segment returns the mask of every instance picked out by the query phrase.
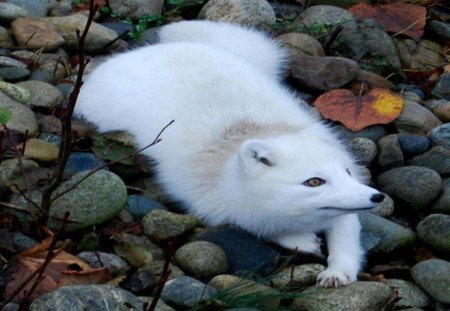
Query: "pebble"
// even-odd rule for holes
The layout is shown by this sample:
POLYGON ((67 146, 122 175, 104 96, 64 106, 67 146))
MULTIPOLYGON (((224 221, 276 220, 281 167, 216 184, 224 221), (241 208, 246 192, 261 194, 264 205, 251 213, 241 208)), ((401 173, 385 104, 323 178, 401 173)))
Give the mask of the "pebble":
POLYGON ((260 26, 273 24, 276 20, 276 16, 270 4, 265 0, 209 0, 202 8, 198 15, 198 19, 206 19, 216 21, 222 21, 252 26, 260 26))
POLYGON ((442 175, 446 175, 450 174, 450 150, 442 146, 437 146, 432 148, 428 151, 422 154, 415 157, 410 161, 410 165, 420 166, 427 167, 434 170, 442 175))
MULTIPOLYGON (((151 289, 158 285, 160 280, 163 269, 165 262, 161 260, 157 260, 149 263, 137 269, 137 271, 132 274, 125 284, 125 288, 131 291, 136 292, 140 292, 151 289)), ((169 264, 170 273, 168 279, 169 280, 184 276, 184 272, 175 265, 169 264)))
POLYGON ((442 180, 439 174, 435 171, 425 167, 417 166, 407 166, 403 167, 395 168, 380 174, 377 179, 380 191, 384 192, 395 198, 399 199, 407 203, 411 207, 417 210, 427 206, 433 199, 437 197, 441 190, 442 180))
POLYGON ((398 92, 404 96, 405 96, 405 93, 414 94, 417 98, 419 100, 425 100, 426 97, 424 91, 420 87, 413 85, 405 83, 399 83, 396 88, 397 88, 398 92))
POLYGON ((12 99, 19 102, 23 104, 27 104, 30 100, 31 98, 31 94, 27 89, 22 87, 17 84, 8 83, 3 81, 0 81, 0 90, 12 99))
POLYGON ((130 181, 130 186, 138 188, 142 190, 142 195, 149 199, 161 203, 159 204, 167 205, 173 202, 173 200, 161 186, 155 178, 145 178, 141 179, 130 181))
POLYGON ((356 282, 347 286, 335 288, 323 288, 315 286, 308 288, 300 293, 294 300, 290 307, 293 310, 324 311, 375 311, 384 310, 395 296, 390 287, 382 283, 376 282, 356 282))
POLYGON ((416 229, 418 237, 427 244, 440 251, 445 252, 450 252, 450 215, 440 214, 433 214, 429 215, 419 222, 416 229))
POLYGON ((393 305, 394 310, 402 309, 410 307, 417 308, 424 308, 428 306, 430 302, 428 297, 420 288, 416 286, 411 282, 399 279, 390 279, 386 282, 388 286, 395 290, 398 296, 393 305))
POLYGON ((430 109, 443 123, 450 122, 450 101, 448 100, 432 100, 426 103, 426 107, 430 109))
POLYGON ((58 147, 51 143, 40 139, 30 138, 32 139, 27 140, 25 145, 24 156, 36 160, 45 162, 54 161, 58 159, 58 155, 59 151, 58 147))
POLYGON ((438 301, 442 303, 450 304, 450 262, 439 259, 430 259, 421 262, 413 266, 411 270, 411 274, 415 282, 431 296, 438 301))
POLYGON ((326 55, 319 41, 313 37, 303 33, 286 33, 275 38, 282 42, 290 50, 292 55, 304 55, 317 56, 321 57, 326 55))
MULTIPOLYGON (((22 178, 21 170, 19 164, 19 160, 15 158, 11 159, 4 159, 0 164, 0 187, 5 186, 7 187, 14 183, 17 184, 17 179, 22 178)), ((22 163, 25 173, 26 173, 40 167, 37 163, 31 160, 27 159, 22 159, 22 163)))
POLYGON ((138 220, 143 218, 147 214, 153 210, 156 209, 168 210, 165 206, 156 201, 149 199, 142 195, 129 195, 127 201, 127 205, 126 209, 130 212, 134 219, 138 220))
POLYGON ((0 229, 0 246, 2 249, 12 253, 20 253, 38 244, 38 242, 30 237, 20 232, 16 231, 15 232, 5 228, 0 229))
POLYGON ((14 82, 25 78, 29 76, 30 75, 30 71, 26 68, 18 67, 0 67, 0 77, 5 80, 14 82))
POLYGON ((303 264, 298 266, 288 267, 277 273, 270 279, 274 287, 279 289, 284 287, 291 288, 301 288, 312 285, 316 284, 318 275, 327 268, 320 264, 303 264))
MULTIPOLYGON (((94 154, 85 152, 72 152, 69 156, 68 161, 66 165, 65 174, 70 175, 83 171, 88 171, 102 167, 107 164, 104 161, 96 157, 94 154)), ((104 167, 103 169, 108 170, 108 167, 104 167)))
POLYGON ((161 294, 161 297, 164 302, 171 306, 181 308, 187 308, 192 307, 202 301, 210 299, 218 291, 213 287, 203 283, 191 277, 187 276, 182 276, 168 281, 165 285, 161 294))
POLYGON ((42 296, 35 300, 30 306, 29 311, 50 311, 55 310, 56 305, 58 310, 73 310, 96 311, 110 310, 125 311, 135 311, 142 310, 142 302, 140 299, 129 292, 117 287, 106 285, 72 285, 60 287, 42 296))
POLYGON ((30 14, 26 9, 14 4, 1 2, 0 5, 0 21, 7 24, 19 18, 26 17, 30 15, 30 14))
POLYGON ((422 40, 417 43, 411 39, 404 39, 402 40, 396 40, 397 46, 402 64, 405 68, 410 69, 421 71, 427 71, 442 67, 442 66, 446 61, 443 53, 443 49, 441 45, 432 41, 428 40, 422 40))
POLYGON ((59 33, 53 24, 46 20, 30 18, 21 18, 15 20, 11 25, 12 32, 19 46, 25 47, 27 49, 39 49, 43 48, 43 51, 52 51, 58 48, 64 44, 65 40, 59 33))
POLYGON ((447 178, 443 180, 443 191, 431 207, 432 212, 450 214, 450 178, 447 178))
POLYGON ((38 129, 38 125, 36 117, 33 111, 29 108, 13 100, 2 92, 0 90, 0 107, 8 110, 12 113, 12 117, 7 124, 8 128, 12 130, 23 134, 28 130, 28 137, 34 137, 37 133, 38 129))
POLYGON ((377 141, 388 134, 388 133, 384 126, 378 125, 370 126, 366 128, 356 132, 351 131, 345 128, 345 127, 341 125, 337 125, 332 128, 336 131, 340 138, 344 140, 349 140, 354 138, 363 137, 371 140, 375 142, 377 141))
POLYGON ((7 28, 0 26, 0 48, 4 48, 9 49, 13 47, 14 47, 15 44, 11 35, 7 28))
POLYGON ((121 258, 115 254, 97 251, 96 252, 90 251, 86 251, 78 254, 76 256, 94 268, 100 268, 105 267, 110 273, 112 277, 115 277, 124 275, 131 269, 129 265, 121 258))
POLYGON ((179 267, 191 275, 199 277, 211 277, 225 272, 228 268, 228 261, 225 252, 218 246, 210 242, 204 241, 194 241, 181 246, 176 252, 174 258, 179 267))
POLYGON ((373 141, 367 138, 361 137, 357 137, 347 141, 346 146, 349 151, 356 157, 358 164, 365 166, 368 166, 377 155, 378 151, 377 144, 373 141))
POLYGON ((385 194, 384 193, 385 197, 382 202, 381 202, 374 207, 370 212, 376 215, 383 217, 390 217, 394 213, 395 205, 393 200, 389 195, 385 194))
POLYGON ((430 111, 426 108, 419 104, 413 101, 405 100, 404 103, 404 107, 398 118, 393 122, 398 131, 402 133, 405 132, 410 134, 414 134, 425 135, 430 131, 443 123, 430 111))
POLYGON ((415 234, 412 230, 382 217, 367 212, 358 214, 362 226, 361 233, 361 244, 365 250, 372 254, 388 254, 394 251, 413 245, 415 241, 415 234))
POLYGON ((450 148, 450 123, 447 123, 436 127, 429 132, 428 136, 434 146, 443 146, 447 148, 450 148))
POLYGON ((63 102, 65 98, 63 94, 55 86, 50 84, 46 82, 31 80, 27 81, 20 82, 16 84, 16 85, 25 89, 29 91, 31 95, 30 99, 28 102, 29 105, 39 107, 54 108, 60 106, 63 102))
POLYGON ((123 258, 134 268, 139 268, 149 264, 156 260, 163 260, 164 256, 162 251, 160 247, 154 244, 148 239, 144 236, 140 236, 124 233, 119 233, 112 236, 113 246, 115 253, 116 253, 123 258))
POLYGON ((369 71, 361 70, 360 70, 356 79, 356 81, 368 84, 370 88, 381 88, 385 89, 394 90, 395 89, 395 85, 384 77, 369 71))
POLYGON ((225 229, 209 229, 195 236, 194 240, 208 241, 213 243, 224 250, 228 259, 229 267, 226 273, 234 274, 245 271, 250 271, 265 276, 270 275, 276 268, 281 254, 274 248, 265 242, 258 239, 249 233, 233 228, 227 228, 225 229))
POLYGON ((359 69, 359 65, 354 61, 346 58, 329 56, 325 57, 320 57, 304 55, 296 55, 291 57, 290 70, 291 76, 308 88, 324 91, 339 88, 352 80, 357 76, 359 69))
POLYGON ((355 19, 355 17, 348 11, 344 9, 334 6, 328 5, 315 5, 310 7, 309 7, 303 12, 299 15, 295 22, 297 24, 303 25, 306 29, 323 25, 330 27, 330 28, 334 25, 340 24, 355 19))
POLYGON ((20 61, 10 57, 6 56, 0 56, 0 66, 3 67, 12 67, 27 68, 27 65, 24 63, 20 61))
POLYGON ((386 168, 390 168, 399 167, 404 165, 404 159, 403 155, 398 139, 398 135, 394 134, 390 134, 382 138, 377 142, 379 150, 378 157, 378 164, 386 168))
POLYGON ((29 12, 31 16, 41 18, 39 17, 43 17, 47 16, 47 14, 50 8, 56 4, 56 0, 41 0, 37 1, 21 0, 6 0, 9 2, 7 3, 12 3, 21 7, 25 9, 29 12))
POLYGON ((155 209, 142 218, 142 224, 145 234, 153 241, 158 242, 166 240, 170 237, 177 237, 190 231, 200 224, 199 220, 194 216, 189 214, 183 215, 174 213, 160 209, 155 209))
POLYGON ((447 21, 447 23, 435 20, 432 20, 430 23, 430 27, 439 35, 444 37, 448 40, 450 40, 450 25, 447 21))
POLYGON ((117 14, 123 18, 130 18, 135 20, 139 20, 143 16, 161 16, 163 10, 164 0, 154 0, 150 1, 144 0, 130 0, 126 1, 116 0, 110 0, 109 5, 112 11, 117 14))
POLYGON ((403 153, 410 155, 422 154, 428 150, 430 146, 430 140, 425 136, 410 134, 405 133, 403 134, 399 134, 398 137, 398 142, 403 153))
POLYGON ((434 96, 447 100, 450 100, 450 73, 445 73, 443 74, 442 74, 438 82, 434 87, 431 92, 434 96))

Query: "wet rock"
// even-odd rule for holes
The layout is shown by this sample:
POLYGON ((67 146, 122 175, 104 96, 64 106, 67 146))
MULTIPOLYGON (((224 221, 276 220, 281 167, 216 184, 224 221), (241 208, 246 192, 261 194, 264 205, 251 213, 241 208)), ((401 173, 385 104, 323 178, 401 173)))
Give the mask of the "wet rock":
POLYGON ((131 310, 136 311, 143 310, 142 302, 140 299, 129 292, 117 287, 105 285, 72 285, 61 287, 42 296, 35 300, 30 306, 30 311, 48 311, 55 310, 55 305, 60 310, 77 310, 94 311, 109 310, 126 311, 131 310))
POLYGON ((192 275, 197 276, 208 277, 223 273, 228 269, 228 261, 225 252, 219 247, 211 242, 203 241, 195 241, 186 244, 180 247, 175 254, 175 260, 180 268, 192 275))
POLYGON ((404 103, 404 107, 401 113, 397 119, 393 122, 399 132, 404 132, 422 135, 426 134, 434 128, 442 124, 442 122, 430 111, 418 103, 406 100, 404 103))
MULTIPOLYGON (((5 186, 7 187, 13 184, 18 184, 17 180, 22 178, 22 174, 18 159, 14 158, 12 159, 6 159, 1 162, 0 167, 0 187, 5 186)), ((35 162, 31 160, 27 159, 22 159, 22 164, 25 174, 27 174, 35 169, 39 168, 39 165, 35 162)))
POLYGON ((432 100, 426 103, 426 107, 430 109, 442 122, 450 122, 450 101, 448 100, 432 100))
POLYGON ((28 137, 34 137, 38 130, 38 125, 36 117, 34 113, 27 107, 13 100, 2 92, 0 90, 0 108, 9 110, 12 114, 11 120, 7 124, 9 129, 22 133, 22 134, 28 131, 28 137))
POLYGON ((65 98, 63 94, 54 86, 48 83, 40 81, 28 80, 29 81, 20 82, 16 84, 16 85, 24 88, 30 92, 31 96, 30 100, 28 102, 29 105, 40 107, 54 108, 61 105, 65 98))
POLYGON ((30 71, 26 68, 20 67, 0 67, 0 77, 6 81, 17 81, 27 77, 30 75, 30 71))
POLYGON ((127 205, 126 209, 131 213, 134 219, 141 219, 147 214, 153 210, 156 209, 168 210, 165 206, 153 200, 151 200, 141 195, 129 195, 127 201, 127 205))
POLYGON ((429 299, 427 295, 419 288, 410 282, 404 280, 398 279, 389 279, 386 284, 398 293, 398 298, 393 304, 394 309, 402 309, 410 307, 424 308, 429 305, 429 299))
POLYGON ((384 218, 370 213, 359 213, 358 215, 362 226, 361 237, 363 248, 371 254, 388 254, 393 251, 396 251, 405 247, 414 245, 415 237, 414 232, 410 229, 402 226, 384 218))
POLYGON ((52 51, 63 45, 65 42, 64 38, 60 35, 53 24, 45 20, 42 20, 30 18, 21 18, 14 21, 11 25, 13 34, 18 44, 29 49, 44 49, 44 51, 52 51))
POLYGON ((362 130, 355 132, 353 132, 345 128, 344 126, 340 125, 336 125, 333 129, 336 131, 340 138, 344 140, 348 140, 360 137, 363 137, 371 140, 375 142, 377 141, 388 134, 384 126, 378 125, 370 126, 362 130))
POLYGON ((412 267, 411 274, 415 282, 431 296, 438 301, 443 303, 450 304, 450 262, 438 259, 430 259, 419 263, 412 267))
POLYGON ((21 7, 27 10, 30 14, 30 16, 37 17, 43 17, 47 16, 48 10, 56 4, 56 0, 42 0, 38 1, 20 0, 8 0, 8 3, 12 3, 21 7))
POLYGON ((124 275, 130 270, 130 266, 120 257, 114 254, 103 252, 96 251, 96 252, 87 251, 85 252, 81 252, 76 256, 91 266, 95 268, 100 268, 104 267, 110 272, 113 277, 124 275))
POLYGON ((301 83, 306 87, 313 89, 325 91, 340 87, 354 79, 357 75, 359 70, 359 65, 352 60, 340 57, 319 57, 304 55, 296 55, 291 58, 290 71, 292 78, 293 78, 301 83))
POLYGON ((269 25, 275 22, 276 19, 275 14, 270 4, 265 0, 235 0, 231 1, 227 0, 209 0, 203 7, 199 13, 198 18, 201 19, 206 19, 216 21, 223 21, 252 26, 258 26, 269 25))
POLYGON ((113 240, 113 246, 116 253, 127 261, 131 266, 135 268, 139 268, 149 264, 156 260, 163 260, 164 258, 162 250, 156 245, 151 242, 146 237, 123 233, 119 233, 114 235, 111 239, 113 240))
POLYGON ((349 310, 356 311, 379 311, 389 304, 391 300, 394 296, 394 292, 386 284, 375 282, 356 282, 347 286, 336 288, 323 288, 315 286, 308 288, 299 294, 290 307, 294 310, 323 311, 345 311, 349 310))
MULTIPOLYGON (((13 47, 15 45, 11 35, 7 29, 1 26, 0 27, 0 48, 5 48, 9 49, 13 47)), ((0 9, 1 11, 1 7, 0 9)))
MULTIPOLYGON (((135 26, 133 24, 120 21, 118 21, 112 20, 114 21, 110 21, 102 22, 101 25, 113 30, 116 32, 117 36, 124 37, 126 34, 135 30, 135 26)), ((151 29, 146 29, 149 30, 154 28, 149 28, 151 29)))
POLYGON ((1 4, 0 2, 0 21, 4 23, 10 23, 16 19, 29 16, 30 14, 26 9, 14 4, 10 3, 6 3, 2 2, 1 4))
POLYGON ((434 170, 440 174, 445 175, 450 174, 450 150, 441 146, 437 146, 432 148, 427 152, 417 156, 412 159, 410 163, 411 165, 427 167, 434 170))
MULTIPOLYGON (((156 260, 151 262, 140 268, 136 272, 131 275, 129 279, 125 284, 125 288, 134 292, 141 292, 152 288, 158 285, 159 283, 165 262, 160 260, 156 260)), ((169 268, 171 272, 169 275, 168 280, 174 279, 179 277, 184 276, 183 271, 176 266, 169 264, 169 268)))
POLYGON ((269 245, 250 234, 233 228, 227 228, 225 229, 210 229, 196 236, 193 240, 207 241, 211 242, 220 247, 224 250, 228 259, 229 267, 227 273, 234 274, 244 271, 249 271, 266 276, 272 273, 275 269, 279 259, 280 255, 278 251, 269 245))
POLYGON ((422 40, 418 43, 411 39, 404 39, 402 40, 396 40, 397 46, 399 51, 400 57, 401 62, 404 68, 422 71, 426 71, 431 70, 442 67, 442 64, 446 62, 443 52, 442 46, 437 43, 433 42, 429 40, 422 40))
POLYGON ((321 25, 326 26, 331 28, 334 25, 341 24, 350 20, 354 20, 356 18, 350 12, 344 9, 335 6, 325 5, 316 5, 310 7, 300 14, 294 23, 302 25, 307 29, 312 27, 316 27, 321 25))
POLYGON ((59 149, 53 144, 40 139, 36 139, 32 138, 32 139, 27 140, 25 145, 24 156, 30 158, 40 161, 48 162, 49 161, 55 161, 58 157, 59 149))
POLYGON ((426 217, 418 223, 417 228, 417 234, 419 238, 427 244, 438 250, 445 252, 450 252, 450 215, 438 214, 431 214, 426 217))
POLYGON ((114 0, 110 0, 109 4, 111 9, 114 13, 118 14, 122 17, 127 18, 138 20, 141 16, 145 15, 152 16, 158 16, 162 14, 163 4, 164 6, 164 1, 160 0, 151 1, 141 0, 130 0, 126 1, 114 0))
POLYGON ((441 194, 431 207, 431 210, 435 212, 440 213, 450 214, 450 178, 448 178, 443 180, 443 191, 441 194))
POLYGON ((443 146, 447 148, 450 148, 450 123, 445 123, 447 124, 440 125, 433 129, 428 133, 428 137, 431 141, 434 146, 443 146))
POLYGON ((302 265, 291 267, 286 268, 280 272, 274 275, 271 279, 272 283, 275 288, 292 287, 297 287, 301 288, 306 286, 310 286, 316 284, 319 273, 325 270, 325 266, 318 264, 302 264, 302 265))
POLYGON ((376 215, 383 217, 389 217, 393 214, 395 206, 394 207, 394 202, 390 196, 384 193, 385 197, 382 202, 381 202, 375 206, 376 207, 369 211, 376 215))
POLYGON ((186 276, 167 281, 165 285, 161 294, 161 298, 162 298, 164 302, 171 306, 183 308, 187 308, 192 307, 198 303, 207 300, 214 295, 217 291, 213 287, 203 283, 193 278, 187 276, 186 276))
MULTIPOLYGON (((69 155, 67 164, 65 170, 65 174, 70 175, 83 171, 88 171, 102 167, 106 164, 104 161, 96 157, 94 154, 85 152, 74 152, 69 155)), ((108 168, 106 167, 102 169, 108 170, 108 168)))
POLYGON ((174 213, 160 209, 154 209, 143 218, 142 223, 143 229, 146 235, 150 237, 152 240, 157 242, 165 240, 172 236, 176 237, 186 233, 190 231, 196 227, 200 224, 199 220, 194 216, 189 214, 183 215, 174 213))
MULTIPOLYGON (((420 101, 425 100, 425 96, 424 91, 420 87, 413 85, 405 83, 401 83, 397 85, 397 89, 400 94, 402 94, 403 97, 405 97, 405 93, 407 95, 412 95, 417 98, 415 99, 418 101, 420 101)), ((415 101, 412 99, 411 99, 411 100, 415 101)))
POLYGON ((26 89, 22 87, 17 84, 8 83, 3 81, 0 81, 0 90, 12 99, 17 101, 23 104, 25 104, 29 102, 31 98, 31 93, 26 89))
POLYGON ((438 34, 450 40, 450 25, 447 21, 447 23, 435 20, 434 20, 430 22, 430 27, 438 34))
POLYGON ((358 164, 368 166, 376 156, 378 151, 377 144, 373 141, 369 139, 362 137, 358 137, 350 140, 346 143, 347 149, 354 155, 357 160, 358 164))
POLYGON ((378 163, 382 166, 390 168, 404 166, 404 161, 403 154, 398 141, 398 135, 394 134, 390 134, 382 138, 377 142, 379 148, 378 159, 378 163))
POLYGON ((402 134, 398 135, 398 142, 402 151, 406 154, 410 155, 421 154, 428 150, 430 146, 430 142, 428 138, 424 136, 404 133, 405 134, 402 134))
POLYGON ((287 46, 293 55, 300 55, 321 56, 325 56, 325 53, 321 45, 315 38, 303 33, 286 33, 275 38, 282 42, 286 46, 287 46))
POLYGON ((23 234, 23 233, 16 231, 15 232, 8 229, 0 229, 0 247, 4 250, 6 250, 12 253, 20 253, 40 243, 30 237, 23 234))

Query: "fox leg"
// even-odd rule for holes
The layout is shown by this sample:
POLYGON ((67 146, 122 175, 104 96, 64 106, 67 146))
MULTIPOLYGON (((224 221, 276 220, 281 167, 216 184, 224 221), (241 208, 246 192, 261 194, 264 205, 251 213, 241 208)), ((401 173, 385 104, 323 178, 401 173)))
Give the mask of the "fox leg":
POLYGON ((287 234, 280 235, 276 237, 275 242, 284 247, 290 249, 308 253, 313 253, 318 255, 322 255, 320 247, 322 241, 317 237, 315 233, 289 233, 287 234))

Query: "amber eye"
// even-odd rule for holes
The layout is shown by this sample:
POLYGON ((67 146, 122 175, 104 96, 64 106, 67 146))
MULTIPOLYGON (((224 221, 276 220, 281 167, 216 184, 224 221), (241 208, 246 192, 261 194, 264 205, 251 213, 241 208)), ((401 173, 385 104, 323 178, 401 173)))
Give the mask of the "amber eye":
POLYGON ((326 183, 326 181, 320 178, 316 177, 314 178, 309 179, 302 184, 309 187, 317 187, 326 183))

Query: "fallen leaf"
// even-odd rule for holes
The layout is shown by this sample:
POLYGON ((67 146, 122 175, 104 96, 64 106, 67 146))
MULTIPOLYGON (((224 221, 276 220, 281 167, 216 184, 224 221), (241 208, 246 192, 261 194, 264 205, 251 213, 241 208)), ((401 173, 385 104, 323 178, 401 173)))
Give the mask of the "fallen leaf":
POLYGON ((343 123, 345 127, 353 131, 357 131, 374 124, 386 124, 391 122, 398 117, 403 108, 403 101, 401 97, 386 89, 374 88, 362 97, 356 96, 349 90, 343 89, 333 90, 323 94, 317 98, 314 104, 318 109, 324 118, 343 123))
POLYGON ((127 165, 135 165, 135 154, 134 156, 135 149, 131 146, 125 144, 119 141, 109 139, 103 136, 94 136, 93 139, 93 143, 92 150, 96 156, 104 160, 111 161, 116 161, 120 160, 119 163, 127 165))
POLYGON ((419 41, 423 34, 426 21, 426 16, 427 12, 426 8, 420 5, 411 4, 398 2, 394 3, 385 4, 375 7, 365 2, 361 2, 352 6, 348 9, 351 13, 360 18, 369 18, 373 19, 382 25, 383 25, 386 31, 397 34, 403 34, 411 38, 416 41, 419 41))

